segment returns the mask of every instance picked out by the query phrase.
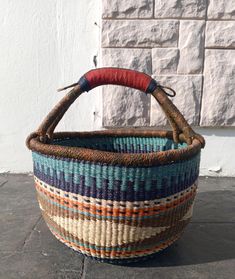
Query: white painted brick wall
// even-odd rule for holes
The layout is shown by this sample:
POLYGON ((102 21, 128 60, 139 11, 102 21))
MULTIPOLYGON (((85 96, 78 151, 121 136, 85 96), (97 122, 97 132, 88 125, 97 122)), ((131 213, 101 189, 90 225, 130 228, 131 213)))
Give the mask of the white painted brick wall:
MULTIPOLYGON (((150 74, 163 84, 171 86, 177 91, 177 96, 172 100, 179 108, 191 125, 200 126, 235 126, 235 0, 129 0, 102 0, 103 4, 102 13, 102 61, 104 66, 112 66, 133 68, 150 74)), ((138 126, 146 125, 159 126, 166 125, 166 120, 158 105, 150 98, 135 90, 112 86, 103 87, 103 126, 133 125, 138 126)))

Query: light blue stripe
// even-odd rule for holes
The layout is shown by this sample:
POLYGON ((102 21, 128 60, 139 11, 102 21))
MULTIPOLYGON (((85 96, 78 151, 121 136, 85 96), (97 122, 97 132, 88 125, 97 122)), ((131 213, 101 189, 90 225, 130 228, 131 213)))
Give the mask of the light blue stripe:
POLYGON ((180 144, 175 144, 172 140, 165 138, 151 137, 145 138, 147 137, 98 137, 94 138, 78 138, 59 140, 54 140, 54 144, 65 146, 82 147, 102 150, 119 152, 125 149, 136 152, 137 150, 137 146, 139 146, 141 151, 145 151, 147 147, 147 152, 152 151, 161 151, 164 147, 165 150, 174 149, 179 149, 183 148, 188 145, 184 144, 186 143, 180 144))
POLYGON ((156 188, 161 190, 162 186, 161 183, 163 178, 169 179, 171 176, 180 177, 185 175, 189 176, 191 171, 195 174, 198 174, 199 170, 200 157, 200 153, 188 160, 167 165, 148 167, 126 167, 114 166, 100 165, 83 161, 64 161, 57 158, 49 157, 43 155, 35 152, 33 152, 33 160, 36 167, 43 173, 42 166, 44 166, 44 172, 48 172, 52 178, 54 171, 59 179, 60 177, 60 173, 64 174, 66 182, 69 182, 69 176, 74 175, 73 182, 79 185, 80 181, 80 176, 85 176, 85 184, 87 187, 91 186, 90 177, 96 178, 96 187, 101 189, 104 178, 109 180, 108 187, 112 189, 114 180, 118 180, 121 181, 121 190, 125 191, 127 187, 127 181, 136 182, 134 186, 136 191, 138 191, 140 181, 144 181, 147 183, 146 188, 151 189, 151 180, 157 180, 156 188))

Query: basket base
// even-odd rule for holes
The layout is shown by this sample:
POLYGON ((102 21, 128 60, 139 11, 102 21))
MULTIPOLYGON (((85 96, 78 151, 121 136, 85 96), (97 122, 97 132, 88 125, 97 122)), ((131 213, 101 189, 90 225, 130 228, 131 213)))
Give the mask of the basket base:
POLYGON ((135 258, 125 259, 104 259, 96 257, 93 257, 82 253, 76 250, 74 251, 77 253, 87 258, 98 262, 110 264, 115 265, 123 265, 123 266, 139 262, 147 261, 154 258, 155 257, 162 251, 170 247, 170 245, 165 248, 159 251, 152 254, 135 258))
POLYGON ((82 255, 87 258, 90 259, 100 262, 112 264, 117 265, 125 265, 141 261, 145 261, 155 257, 160 252, 164 250, 170 246, 180 238, 183 233, 183 232, 180 233, 175 236, 165 243, 165 246, 163 242, 163 244, 160 249, 152 253, 147 254, 143 256, 139 256, 124 258, 117 259, 107 258, 103 258, 90 255, 83 253, 72 246, 70 245, 59 236, 48 226, 51 232, 57 239, 68 247, 72 249, 79 254, 82 255))

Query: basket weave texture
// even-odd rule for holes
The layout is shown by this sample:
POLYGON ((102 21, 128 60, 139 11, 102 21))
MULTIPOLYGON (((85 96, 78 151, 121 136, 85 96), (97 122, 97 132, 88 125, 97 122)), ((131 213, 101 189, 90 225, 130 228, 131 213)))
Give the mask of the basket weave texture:
MULTIPOLYGON (((166 247, 179 237, 191 217, 194 198, 196 192, 200 158, 199 154, 188 160, 167 165, 147 167, 128 167, 107 165, 65 158, 58 158, 33 152, 33 156, 35 180, 38 199, 44 217, 52 233, 63 242, 74 249, 92 257, 104 259, 125 259, 149 255, 166 247)), ((113 147, 110 142, 111 138, 104 138, 78 139, 66 139, 58 144, 73 145, 86 144, 90 148, 115 149, 119 152, 145 152, 163 150, 171 147, 176 148, 183 147, 166 139, 158 138, 115 138, 113 147)))
MULTIPOLYGON (((47 117, 37 132, 30 135, 27 141, 28 147, 32 150, 35 182, 39 204, 44 218, 51 232, 62 242, 73 249, 87 256, 103 261, 114 262, 133 261, 150 256, 167 247, 180 237, 184 229, 191 219, 198 181, 201 148, 203 138, 190 130, 188 125, 185 130, 190 131, 191 139, 187 138, 187 133, 179 129, 180 124, 173 126, 173 132, 163 131, 132 131, 120 130, 82 133, 53 133, 55 127, 71 103, 67 107, 65 103, 76 91, 78 97, 83 90, 74 88, 64 99, 60 104, 55 107, 54 112, 47 117), (176 139, 176 131, 181 132, 176 139), (47 131, 44 135, 41 131, 47 131), (63 113, 59 113, 63 108, 63 113)), ((173 116, 169 114, 168 118, 171 124, 173 116)))

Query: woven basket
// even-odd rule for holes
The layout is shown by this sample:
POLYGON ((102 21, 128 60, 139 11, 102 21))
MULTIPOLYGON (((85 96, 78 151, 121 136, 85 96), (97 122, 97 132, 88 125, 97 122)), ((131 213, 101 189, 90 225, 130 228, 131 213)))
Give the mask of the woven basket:
POLYGON ((31 134, 27 140, 27 146, 32 150, 34 167, 34 173, 38 200, 44 218, 51 232, 62 242, 73 249, 87 256, 103 261, 118 263, 138 260, 150 256, 167 247, 179 238, 192 215, 192 209, 197 187, 201 148, 205 146, 203 137, 195 133, 167 96, 165 89, 149 76, 142 73, 130 70, 114 68, 103 68, 90 71, 84 75, 74 87, 47 116, 37 131, 31 134), (174 131, 160 131, 129 129, 120 129, 90 132, 66 132, 54 133, 55 128, 67 110, 80 94, 97 86, 106 84, 116 84, 138 89, 153 96, 162 107, 174 131))

